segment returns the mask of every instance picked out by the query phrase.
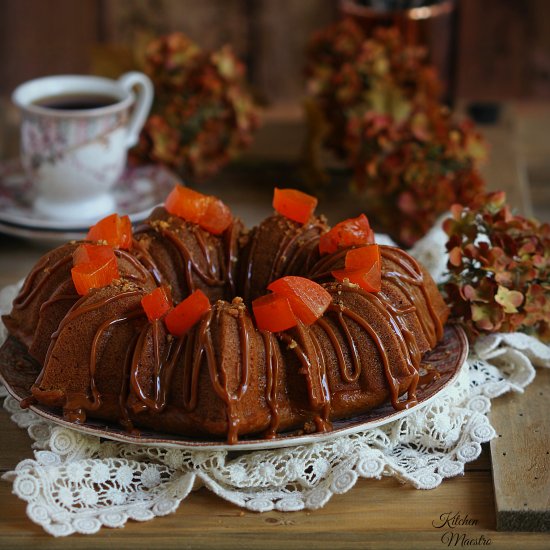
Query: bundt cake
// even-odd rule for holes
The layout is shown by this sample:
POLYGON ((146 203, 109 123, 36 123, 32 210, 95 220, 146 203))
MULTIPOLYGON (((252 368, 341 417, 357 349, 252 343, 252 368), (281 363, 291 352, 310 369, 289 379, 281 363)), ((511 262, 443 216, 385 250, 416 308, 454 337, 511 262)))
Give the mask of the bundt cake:
POLYGON ((272 438, 287 430, 330 431, 331 421, 359 414, 390 400, 396 409, 413 405, 422 355, 438 343, 448 311, 432 279, 414 259, 398 248, 374 245, 369 227, 362 234, 356 218, 330 229, 323 218, 295 208, 298 192, 288 190, 291 204, 279 201, 274 214, 248 233, 219 200, 177 187, 163 206, 156 208, 145 223, 120 240, 121 218, 113 214, 91 229, 87 240, 65 244, 42 257, 27 277, 4 322, 11 337, 21 342, 42 369, 31 391, 34 402, 62 409, 65 418, 81 423, 88 417, 123 425, 127 430, 148 429, 198 438, 225 438, 230 444, 245 436, 272 438), (363 248, 376 260, 367 272, 358 270, 349 252, 363 248), (298 310, 310 300, 309 287, 316 291, 313 318, 308 320, 298 310), (98 268, 94 255, 105 252, 113 255, 98 268), (205 297, 206 307, 188 304, 193 296, 205 297), (260 307, 267 298, 275 298, 267 305, 260 323, 260 307), (114 272, 104 280, 102 268, 107 265, 114 272), (278 331, 278 323, 288 319, 289 327, 278 331), (298 294, 281 296, 283 286, 298 294))

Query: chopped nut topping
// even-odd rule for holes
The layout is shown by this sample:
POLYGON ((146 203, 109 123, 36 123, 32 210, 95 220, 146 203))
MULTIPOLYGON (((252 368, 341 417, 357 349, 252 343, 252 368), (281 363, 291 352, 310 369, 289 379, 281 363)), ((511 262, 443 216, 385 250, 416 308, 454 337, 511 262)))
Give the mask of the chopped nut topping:
POLYGON ((312 421, 307 421, 304 425, 304 433, 309 434, 309 433, 313 433, 317 431, 316 428, 315 423, 312 421))
POLYGON ((167 221, 163 220, 154 220, 150 222, 151 227, 157 231, 166 230, 170 227, 170 225, 167 221))

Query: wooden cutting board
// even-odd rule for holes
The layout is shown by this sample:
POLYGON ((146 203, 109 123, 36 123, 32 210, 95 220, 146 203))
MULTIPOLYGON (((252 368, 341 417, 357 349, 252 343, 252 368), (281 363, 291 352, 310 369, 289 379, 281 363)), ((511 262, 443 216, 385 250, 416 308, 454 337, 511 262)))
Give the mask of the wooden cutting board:
POLYGON ((550 531, 550 369, 538 369, 536 379, 526 389, 524 394, 510 393, 492 401, 491 421, 498 435, 491 443, 491 455, 495 498, 497 529, 504 531, 550 531))

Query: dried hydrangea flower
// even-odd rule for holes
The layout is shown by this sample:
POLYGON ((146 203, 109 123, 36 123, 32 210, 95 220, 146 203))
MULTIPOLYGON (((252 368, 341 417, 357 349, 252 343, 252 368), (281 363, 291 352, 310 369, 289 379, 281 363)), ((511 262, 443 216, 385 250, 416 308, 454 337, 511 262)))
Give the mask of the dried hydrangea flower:
POLYGON ((405 245, 411 245, 428 231, 439 216, 456 201, 471 206, 484 191, 484 184, 476 168, 485 157, 486 147, 470 122, 457 123, 440 101, 440 83, 433 67, 427 64, 424 49, 405 45, 396 29, 379 28, 369 38, 353 20, 346 19, 314 35, 308 50, 307 76, 311 102, 308 107, 312 127, 322 128, 324 146, 343 159, 353 172, 352 189, 361 197, 365 209, 378 228, 405 245))
POLYGON ((205 52, 182 33, 174 33, 152 41, 146 48, 144 70, 151 78, 155 87, 155 98, 151 113, 142 131, 138 145, 131 153, 134 162, 156 162, 164 164, 185 176, 200 180, 213 175, 231 159, 251 144, 254 131, 258 125, 258 114, 251 95, 246 86, 244 65, 238 60, 230 47, 226 46, 215 52, 205 52))
POLYGON ((463 322, 471 336, 484 332, 513 332, 519 330, 535 334, 543 340, 550 340, 550 225, 516 215, 511 212, 503 192, 487 194, 480 208, 466 208, 457 205, 452 208, 452 217, 444 221, 444 229, 449 237, 446 247, 449 253, 449 275, 443 289, 454 316, 463 322))

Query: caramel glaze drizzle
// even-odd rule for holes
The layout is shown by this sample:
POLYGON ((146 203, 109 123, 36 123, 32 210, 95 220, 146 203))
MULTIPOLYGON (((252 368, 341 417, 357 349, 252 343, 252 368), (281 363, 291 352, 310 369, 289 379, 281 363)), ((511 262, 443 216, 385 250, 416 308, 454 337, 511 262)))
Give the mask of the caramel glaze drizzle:
POLYGON ((166 229, 161 229, 161 234, 169 240, 176 248, 182 259, 183 264, 185 267, 185 275, 187 288, 190 293, 197 289, 192 275, 194 271, 203 282, 210 286, 223 286, 225 281, 217 278, 216 268, 210 261, 210 255, 206 246, 201 246, 202 251, 208 266, 208 272, 204 273, 200 268, 197 262, 193 260, 189 250, 174 231, 166 229))
POLYGON ((183 377, 182 403, 185 410, 191 412, 197 408, 199 393, 199 379, 202 365, 205 360, 212 386, 225 405, 228 428, 228 442, 233 443, 237 442, 240 419, 237 408, 240 401, 248 390, 250 371, 250 333, 254 330, 251 324, 247 326, 244 308, 238 309, 237 320, 240 343, 240 362, 241 368, 239 385, 234 392, 229 389, 229 376, 218 359, 213 341, 211 325, 219 321, 220 310, 216 308, 205 315, 196 329, 181 337, 168 339, 165 353, 160 353, 160 332, 158 322, 153 324, 152 333, 154 356, 154 397, 148 397, 140 384, 140 361, 146 341, 147 328, 143 329, 136 341, 129 371, 130 387, 125 390, 132 392, 140 402, 140 406, 133 406, 134 413, 147 408, 159 414, 166 406, 169 388, 175 368, 181 368, 183 377))
POLYGON ((235 296, 237 292, 236 287, 236 282, 234 276, 234 269, 238 261, 237 249, 238 251, 238 239, 242 225, 240 222, 233 222, 228 230, 224 232, 223 237, 226 260, 226 272, 229 296, 235 296))
POLYGON ((295 330, 301 342, 298 342, 285 332, 277 333, 277 337, 291 350, 295 353, 302 366, 299 372, 305 376, 306 383, 310 404, 315 415, 313 419, 316 425, 317 431, 327 431, 331 429, 330 416, 330 402, 331 404, 330 392, 322 348, 313 332, 299 322, 295 330), (306 353, 306 346, 304 340, 309 337, 311 340, 311 353, 306 353))
MULTIPOLYGON (((430 345, 434 346, 443 334, 443 325, 428 296, 421 269, 416 260, 398 248, 380 245, 381 256, 399 265, 404 273, 388 271, 382 273, 382 278, 392 281, 407 297, 416 308, 415 312, 424 334, 430 345), (405 284, 411 285, 419 288, 422 294, 432 323, 428 322, 422 314, 418 301, 414 293, 409 291, 405 284)), ((331 271, 340 267, 348 250, 341 250, 333 254, 325 256, 313 267, 309 275, 311 279, 317 280, 332 279, 331 271)), ((392 306, 386 298, 385 303, 392 306)))
POLYGON ((277 432, 280 422, 279 410, 277 400, 277 388, 279 381, 280 374, 282 366, 277 353, 277 345, 274 334, 268 331, 262 330, 260 333, 262 337, 266 354, 266 387, 265 394, 266 402, 270 410, 270 424, 264 435, 265 439, 272 439, 276 437, 277 432))
POLYGON ((291 272, 291 269, 300 256, 302 252, 306 247, 319 239, 319 233, 324 226, 318 218, 314 222, 310 222, 296 228, 293 234, 289 235, 285 232, 285 236, 280 245, 272 265, 271 271, 269 277, 269 281, 273 280, 291 272), (315 233, 303 242, 299 241, 310 231, 315 231, 315 233), (290 254, 293 247, 292 256, 290 254))
POLYGON ((250 350, 249 331, 245 324, 244 309, 238 309, 237 320, 239 329, 240 345, 240 361, 241 369, 240 383, 234 392, 231 392, 228 386, 228 376, 224 369, 221 362, 217 359, 212 338, 211 323, 219 320, 220 310, 216 308, 205 316, 194 334, 194 338, 189 337, 183 358, 184 391, 183 400, 184 406, 187 411, 191 411, 196 408, 198 397, 198 385, 200 369, 203 357, 205 358, 212 385, 216 393, 225 404, 228 426, 227 439, 229 443, 237 442, 240 419, 237 413, 236 407, 248 389, 249 383, 250 361, 250 350))
POLYGON ((146 337, 148 333, 148 326, 144 327, 137 340, 132 358, 129 378, 133 393, 138 397, 141 402, 141 407, 134 407, 134 412, 138 412, 147 408, 155 412, 159 412, 166 406, 166 385, 161 383, 163 362, 160 354, 159 321, 155 320, 151 325, 153 350, 154 369, 153 376, 153 398, 149 397, 141 386, 139 381, 140 377, 140 360, 145 344, 146 337))
POLYGON ((42 303, 40 307, 40 314, 48 307, 53 304, 58 302, 71 300, 75 301, 79 298, 76 293, 74 294, 64 294, 54 295, 50 298, 42 303))
MULTIPOLYGON (((396 308, 383 291, 376 293, 367 293, 355 288, 338 285, 340 291, 351 291, 360 293, 384 316, 394 329, 407 365, 408 373, 414 375, 408 390, 408 399, 402 402, 398 401, 399 384, 390 371, 388 358, 381 341, 370 324, 344 305, 330 304, 329 311, 335 313, 341 331, 345 336, 353 367, 353 373, 348 370, 340 343, 332 327, 325 319, 321 318, 317 323, 326 333, 337 355, 342 379, 348 382, 356 381, 360 374, 361 367, 356 345, 344 321, 344 316, 354 321, 368 333, 376 345, 384 366, 385 373, 391 395, 392 405, 398 410, 417 404, 416 391, 419 380, 419 370, 421 362, 421 354, 414 335, 407 327, 401 315, 415 313, 421 328, 428 342, 433 346, 442 335, 443 331, 442 324, 428 296, 420 267, 413 258, 405 257, 403 252, 392 247, 381 246, 381 255, 399 265, 403 272, 388 271, 383 273, 383 279, 392 281, 408 299, 411 305, 401 309, 396 308), (416 295, 407 285, 420 288, 432 323, 422 314, 416 295)), ((320 260, 313 268, 312 278, 321 279, 329 277, 332 269, 345 258, 346 251, 343 250, 320 260)))
MULTIPOLYGON (((90 353, 89 370, 91 399, 88 395, 76 393, 69 395, 65 395, 64 416, 71 421, 82 422, 86 419, 84 410, 97 410, 101 405, 101 396, 96 387, 94 375, 96 366, 98 342, 105 330, 114 324, 123 322, 144 314, 141 309, 125 315, 112 317, 103 322, 94 334, 90 353)), ((80 298, 67 313, 52 336, 43 367, 34 385, 39 386, 43 378, 46 366, 49 362, 56 342, 64 327, 78 317, 84 314, 103 307, 118 300, 140 294, 140 290, 121 292, 120 294, 103 298, 93 303, 85 303, 87 296, 80 298)))
MULTIPOLYGON (((46 281, 67 264, 72 262, 72 254, 67 254, 55 262, 51 267, 47 267, 49 260, 48 255, 44 256, 35 266, 25 281, 18 295, 13 302, 14 309, 22 309, 26 307, 46 283, 46 281), (37 275, 46 272, 44 277, 40 281, 36 282, 37 275)), ((138 277, 132 274, 125 274, 125 278, 144 284, 147 280, 148 273, 142 264, 127 251, 123 250, 115 249, 115 253, 119 258, 123 258, 133 265, 142 276, 138 277)))
POLYGON ((342 249, 332 254, 328 254, 321 257, 317 263, 312 268, 308 274, 308 277, 314 280, 322 280, 326 279, 333 280, 331 272, 336 269, 340 269, 344 266, 345 257, 349 249, 342 249))
POLYGON ((256 249, 259 240, 257 236, 258 229, 254 229, 251 237, 252 241, 247 253, 245 260, 246 269, 244 275, 244 280, 242 286, 242 295, 246 304, 250 303, 250 289, 252 277, 252 258, 256 249))
POLYGON ((357 346, 347 325, 345 318, 349 319, 361 327, 363 331, 367 333, 376 346, 383 365, 393 407, 397 410, 408 408, 417 402, 415 393, 421 356, 412 334, 406 327, 400 316, 415 311, 414 305, 399 310, 391 304, 383 293, 368 293, 355 288, 339 284, 329 286, 328 290, 336 293, 345 292, 352 292, 361 294, 369 303, 373 305, 392 327, 394 332, 397 337, 407 365, 407 373, 413 376, 408 398, 405 402, 399 402, 399 382, 391 372, 390 361, 383 340, 371 324, 362 317, 337 300, 329 306, 328 311, 336 317, 341 332, 345 334, 354 369, 354 373, 348 373, 341 345, 331 325, 323 319, 319 325, 327 334, 336 352, 343 380, 351 383, 359 379, 361 371, 361 364, 357 346))
POLYGON ((46 267, 49 261, 49 257, 46 255, 37 263, 25 281, 19 293, 13 302, 13 308, 17 310, 25 308, 46 283, 48 276, 50 277, 68 263, 72 261, 72 255, 68 255, 64 256, 56 262, 50 267, 46 267), (40 281, 36 282, 37 276, 43 272, 47 272, 40 281))
MULTIPOLYGON (((177 229, 161 226, 156 227, 149 225, 139 228, 136 232, 156 231, 172 243, 181 258, 187 291, 192 292, 197 288, 193 276, 194 272, 207 286, 219 287, 229 286, 229 296, 235 288, 231 266, 237 256, 236 252, 237 242, 233 232, 238 231, 238 224, 234 221, 231 227, 227 229, 223 236, 224 250, 224 259, 226 263, 222 261, 213 261, 211 249, 203 234, 198 228, 192 227, 191 228, 205 260, 207 271, 203 271, 199 265, 193 258, 190 251, 178 234, 177 229)), ((162 275, 154 260, 139 241, 135 240, 140 257, 153 275, 158 285, 162 284, 162 275)))
POLYGON ((94 376, 96 371, 98 352, 98 347, 103 334, 111 327, 117 324, 129 321, 138 317, 144 317, 143 312, 141 308, 121 316, 113 316, 104 321, 97 330, 93 338, 90 354, 89 368, 90 378, 90 390, 92 397, 91 401, 87 396, 79 396, 71 399, 71 403, 64 406, 71 411, 75 408, 81 409, 84 408, 88 410, 97 410, 101 405, 101 396, 97 389, 94 376), (71 406, 76 401, 77 407, 71 406))
POLYGON ((145 266, 148 271, 153 277, 157 286, 161 286, 163 282, 162 276, 152 257, 143 245, 139 240, 134 238, 132 241, 132 248, 138 260, 145 266))
MULTIPOLYGON (((231 443, 238 441, 239 423, 239 403, 248 390, 251 366, 250 342, 256 330, 246 315, 245 307, 237 307, 237 321, 240 344, 239 383, 234 391, 229 388, 229 377, 216 353, 212 333, 212 324, 218 324, 222 309, 215 306, 192 332, 179 338, 164 337, 158 321, 152 324, 145 323, 140 332, 132 337, 124 362, 124 377, 119 400, 121 423, 131 430, 132 425, 127 407, 130 393, 137 398, 138 404, 132 406, 134 412, 147 409, 159 414, 167 405, 169 388, 176 368, 181 368, 183 378, 182 401, 184 409, 190 413, 198 406, 200 372, 204 361, 214 390, 225 405, 228 429, 227 440, 231 443), (153 392, 149 396, 141 384, 141 360, 150 329, 153 348, 153 392), (161 341, 163 336, 166 344, 161 353, 161 341)), ((321 316, 316 325, 327 335, 336 355, 342 380, 347 383, 359 381, 362 368, 359 349, 349 325, 350 320, 368 334, 376 346, 381 359, 394 408, 403 409, 415 404, 421 355, 413 334, 407 327, 403 318, 405 314, 415 313, 428 341, 434 343, 442 336, 442 325, 428 297, 420 267, 409 256, 403 257, 398 249, 381 246, 382 256, 398 265, 404 272, 389 271, 383 274, 384 278, 392 282, 406 295, 412 305, 400 309, 395 307, 384 293, 367 293, 353 287, 336 283, 324 285, 333 294, 348 292, 360 293, 392 326, 406 361, 408 374, 413 376, 406 401, 399 402, 399 381, 393 375, 383 341, 371 324, 345 305, 335 296, 326 313, 336 320, 334 325, 321 316), (420 289, 432 321, 431 325, 421 313, 416 295, 409 286, 420 289), (343 346, 347 348, 351 363, 347 361, 343 346)), ((301 365, 300 373, 304 375, 312 414, 318 431, 330 430, 331 395, 322 344, 313 330, 300 324, 294 329, 295 339, 288 332, 273 333, 259 331, 265 350, 266 380, 265 396, 271 419, 264 437, 275 438, 280 422, 277 393, 281 372, 285 365, 280 360, 279 341, 295 354, 301 365)), ((193 272, 210 287, 228 285, 230 293, 236 291, 232 267, 237 257, 236 223, 223 236, 226 264, 213 262, 208 244, 200 232, 194 233, 209 270, 204 273, 174 229, 163 227, 155 229, 173 244, 182 258, 189 292, 194 290, 193 272)), ((142 308, 103 321, 93 336, 89 365, 90 383, 88 394, 67 395, 63 413, 72 420, 84 421, 84 410, 97 410, 101 405, 101 398, 94 379, 100 343, 105 332, 114 325, 144 317, 142 308)), ((310 246, 305 265, 309 266, 315 257, 316 247, 312 246, 319 234, 304 238, 308 231, 322 228, 321 222, 317 221, 300 227, 291 235, 285 236, 271 267, 271 279, 294 268, 305 248, 310 246)), ((163 284, 162 275, 154 260, 139 240, 134 240, 134 252, 117 251, 118 255, 130 261, 141 276, 127 277, 144 284, 150 272, 157 284, 163 284)), ((75 303, 52 335, 44 366, 48 364, 55 343, 62 329, 78 316, 117 300, 141 293, 136 290, 105 298, 91 304, 81 304, 85 297, 75 303)), ((314 279, 329 278, 331 269, 345 256, 346 250, 320 259, 312 268, 310 277, 314 279)), ((23 308, 38 290, 31 286, 46 263, 41 261, 31 273, 17 299, 17 307, 23 308)), ((259 240, 257 232, 253 237, 246 262, 244 294, 249 296, 252 274, 252 257, 259 240)), ((72 258, 68 255, 54 264, 51 271, 59 269, 72 258)), ((70 297, 64 295, 52 298, 44 304, 70 297)), ((35 383, 39 386, 44 374, 44 368, 35 383)))
POLYGON ((413 294, 407 291, 403 283, 418 287, 421 291, 432 322, 432 326, 428 325, 424 320, 424 316, 420 315, 417 308, 417 315, 427 339, 433 347, 443 334, 443 325, 428 296, 426 287, 423 280, 422 271, 415 259, 407 255, 407 260, 411 263, 413 267, 406 261, 404 261, 404 252, 399 249, 393 247, 381 246, 382 257, 386 257, 399 265, 408 275, 408 276, 398 272, 387 272, 383 275, 397 283, 401 289, 411 300, 417 306, 417 302, 413 294))
POLYGON ((136 345, 140 335, 137 333, 133 335, 128 347, 127 348, 123 364, 123 372, 122 383, 118 401, 119 407, 119 422, 127 431, 131 432, 135 431, 133 423, 130 418, 128 411, 128 398, 129 392, 130 366, 132 362, 132 357, 135 351, 136 345))
MULTIPOLYGON (((308 270, 312 260, 317 250, 317 246, 312 246, 318 241, 319 237, 325 226, 321 220, 316 218, 314 221, 295 227, 293 233, 285 232, 284 237, 280 243, 277 253, 274 258, 272 263, 268 281, 272 281, 287 274, 290 274, 295 265, 301 257, 304 251, 309 247, 309 251, 305 260, 305 270, 308 270), (304 238, 310 231, 316 232, 308 237, 304 238), (302 243, 299 239, 304 239, 302 243)), ((252 242, 249 248, 245 261, 245 265, 244 278, 242 292, 245 303, 250 303, 250 290, 253 271, 252 259, 259 242, 258 229, 251 236, 252 242)))
POLYGON ((117 257, 125 260, 132 265, 139 274, 138 276, 130 273, 124 273, 124 278, 131 281, 144 285, 148 282, 150 276, 152 275, 156 283, 155 270, 150 271, 141 261, 128 251, 121 249, 115 249, 114 252, 117 257))

